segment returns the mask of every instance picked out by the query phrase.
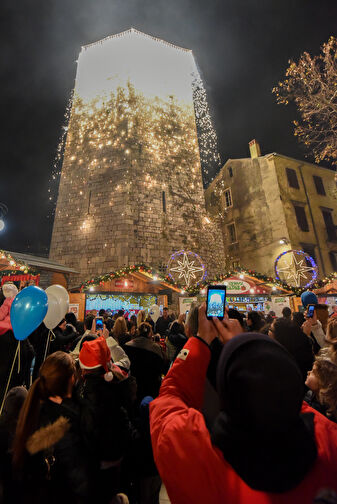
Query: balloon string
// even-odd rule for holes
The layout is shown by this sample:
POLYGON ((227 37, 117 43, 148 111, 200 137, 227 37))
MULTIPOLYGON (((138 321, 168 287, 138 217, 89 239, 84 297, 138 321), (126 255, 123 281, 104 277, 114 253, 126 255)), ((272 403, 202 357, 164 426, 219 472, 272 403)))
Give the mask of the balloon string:
POLYGON ((46 359, 49 348, 49 346, 51 330, 48 331, 48 335, 47 337, 45 349, 43 361, 46 359))
POLYGON ((20 346, 20 342, 19 340, 16 350, 15 355, 13 360, 11 369, 7 383, 3 397, 1 406, 0 411, 0 417, 2 413, 5 400, 9 386, 11 380, 16 358, 18 354, 20 346))
POLYGON ((21 347, 20 343, 21 343, 19 340, 18 356, 18 374, 20 373, 21 361, 21 347))

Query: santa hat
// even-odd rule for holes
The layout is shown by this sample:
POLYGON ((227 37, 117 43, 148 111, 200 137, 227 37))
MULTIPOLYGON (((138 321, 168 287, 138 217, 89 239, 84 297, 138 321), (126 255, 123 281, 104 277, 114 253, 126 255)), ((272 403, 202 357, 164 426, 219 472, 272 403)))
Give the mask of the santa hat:
POLYGON ((111 354, 106 342, 105 338, 102 336, 91 341, 86 341, 84 342, 79 354, 79 362, 81 368, 87 370, 91 370, 103 367, 106 372, 103 378, 107 381, 111 381, 113 379, 113 375, 109 369, 111 358, 111 354))
POLYGON ((2 287, 2 289, 3 293, 6 298, 10 298, 14 297, 18 294, 18 290, 15 284, 13 283, 5 283, 2 287))

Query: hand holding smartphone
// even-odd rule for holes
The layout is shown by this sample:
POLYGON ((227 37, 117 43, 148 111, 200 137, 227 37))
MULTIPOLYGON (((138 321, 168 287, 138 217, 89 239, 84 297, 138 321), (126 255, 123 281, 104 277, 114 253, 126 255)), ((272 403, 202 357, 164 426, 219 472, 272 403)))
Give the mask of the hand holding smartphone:
POLYGON ((96 331, 101 330, 103 330, 103 318, 101 317, 97 317, 95 318, 96 326, 96 331))
POLYGON ((208 320, 212 320, 215 316, 216 317, 221 320, 223 319, 225 314, 226 292, 226 286, 222 285, 210 285, 207 287, 206 308, 206 316, 208 320))
POLYGON ((312 318, 313 318, 315 311, 315 305, 313 304, 309 304, 311 305, 308 305, 306 316, 307 319, 312 318))

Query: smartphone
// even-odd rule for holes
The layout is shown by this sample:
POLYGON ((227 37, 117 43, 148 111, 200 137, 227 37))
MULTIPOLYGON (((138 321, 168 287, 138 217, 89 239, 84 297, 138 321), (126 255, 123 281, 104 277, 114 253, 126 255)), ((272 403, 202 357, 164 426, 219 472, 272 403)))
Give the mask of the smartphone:
POLYGON ((206 310, 206 316, 209 321, 214 317, 218 317, 221 321, 223 318, 225 313, 226 291, 226 286, 222 285, 211 285, 207 287, 206 310))
POLYGON ((306 317, 308 318, 312 318, 314 314, 315 309, 315 305, 311 304, 309 305, 308 305, 306 317))
POLYGON ((96 330, 103 330, 103 318, 101 317, 96 317, 96 330))

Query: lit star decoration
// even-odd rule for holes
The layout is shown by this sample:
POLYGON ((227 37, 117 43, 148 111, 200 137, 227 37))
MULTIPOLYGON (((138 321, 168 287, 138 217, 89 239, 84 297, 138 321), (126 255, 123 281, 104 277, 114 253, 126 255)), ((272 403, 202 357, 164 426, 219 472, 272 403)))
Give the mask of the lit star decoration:
POLYGON ((280 280, 280 276, 290 285, 294 287, 308 287, 314 283, 317 277, 318 269, 314 259, 303 251, 297 250, 288 250, 279 255, 275 261, 275 270, 276 278, 280 280), (309 261, 310 266, 306 265, 309 261), (284 266, 281 266, 283 262, 284 266))
POLYGON ((183 278, 185 284, 188 288, 192 283, 199 283, 204 280, 207 273, 200 257, 196 254, 194 252, 181 250, 173 254, 170 259, 167 269, 172 279, 178 275, 178 281, 183 278), (176 263, 179 265, 173 267, 171 266, 176 263), (178 274, 173 276, 172 273, 178 274), (191 257, 194 260, 190 260, 191 257), (196 261, 199 264, 195 264, 196 261), (198 278, 196 275, 198 272, 198 278))

